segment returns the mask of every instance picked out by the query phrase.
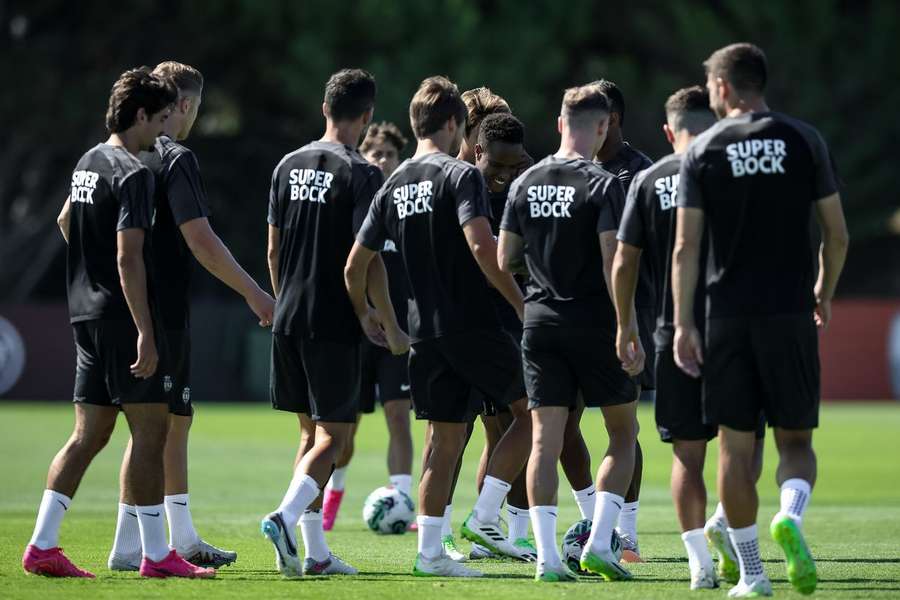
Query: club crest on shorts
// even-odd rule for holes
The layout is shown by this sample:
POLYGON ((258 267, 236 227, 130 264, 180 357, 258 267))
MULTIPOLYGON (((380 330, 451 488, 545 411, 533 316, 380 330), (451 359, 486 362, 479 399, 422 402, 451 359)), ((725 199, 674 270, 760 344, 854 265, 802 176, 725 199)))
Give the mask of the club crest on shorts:
POLYGON ((171 376, 167 375, 164 378, 163 382, 164 386, 164 391, 167 393, 171 391, 173 387, 173 381, 171 376))
POLYGON ((185 405, 189 402, 190 402, 191 396, 191 392, 190 387, 185 387, 182 392, 182 400, 185 405))

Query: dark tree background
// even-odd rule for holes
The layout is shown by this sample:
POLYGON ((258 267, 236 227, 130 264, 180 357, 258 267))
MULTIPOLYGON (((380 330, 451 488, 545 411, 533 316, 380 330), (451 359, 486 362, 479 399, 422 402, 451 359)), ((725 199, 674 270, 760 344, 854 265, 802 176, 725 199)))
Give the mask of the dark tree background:
MULTIPOLYGON (((321 91, 329 73, 344 66, 359 66, 374 72, 380 88, 375 118, 393 120, 408 130, 407 104, 419 81, 430 74, 446 74, 465 89, 486 84, 505 97, 526 124, 529 150, 538 157, 556 150, 555 118, 563 88, 605 76, 624 89, 627 103, 626 137, 654 158, 670 152, 661 134, 663 100, 676 88, 703 81, 702 61, 715 48, 734 41, 754 41, 766 50, 771 66, 770 106, 814 123, 824 133, 839 167, 853 242, 842 294, 900 294, 900 205, 895 185, 900 134, 900 3, 890 1, 793 0, 789 2, 689 1, 609 3, 584 0, 411 1, 259 0, 136 0, 121 2, 33 0, 29 2, 0 1, 0 120, 5 135, 0 147, 0 301, 58 300, 64 296, 64 253, 54 219, 66 195, 72 166, 86 149, 105 138, 103 120, 110 85, 125 68, 173 59, 197 66, 208 78, 201 114, 189 143, 199 157, 214 210, 214 227, 258 281, 266 281, 264 256, 266 200, 271 170, 283 154, 321 134, 321 91)), ((200 296, 229 297, 224 287, 201 276, 197 284, 200 296)))

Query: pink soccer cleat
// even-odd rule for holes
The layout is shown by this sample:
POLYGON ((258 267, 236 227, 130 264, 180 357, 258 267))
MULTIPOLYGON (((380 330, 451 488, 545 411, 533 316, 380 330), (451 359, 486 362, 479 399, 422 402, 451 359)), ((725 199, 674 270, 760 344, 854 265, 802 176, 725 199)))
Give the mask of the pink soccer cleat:
POLYGON ((212 578, 216 576, 216 569, 199 567, 187 561, 178 555, 173 548, 168 555, 163 559, 159 561, 153 561, 145 556, 141 561, 140 574, 143 577, 165 578, 172 577, 197 578, 212 578))
POLYGON ((334 490, 326 487, 323 504, 323 529, 328 532, 333 528, 342 499, 344 494, 344 490, 334 490))
POLYGON ((34 545, 28 545, 22 559, 22 566, 27 573, 55 577, 69 577, 96 578, 93 573, 83 570, 74 565, 63 552, 62 548, 56 547, 43 550, 34 545))

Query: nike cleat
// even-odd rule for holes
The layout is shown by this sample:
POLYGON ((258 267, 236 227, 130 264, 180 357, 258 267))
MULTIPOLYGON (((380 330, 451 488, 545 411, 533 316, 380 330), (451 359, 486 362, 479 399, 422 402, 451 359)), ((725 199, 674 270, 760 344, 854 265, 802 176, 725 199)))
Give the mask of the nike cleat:
POLYGON ((184 559, 173 549, 169 553, 166 557, 159 561, 153 561, 145 556, 141 562, 140 573, 141 577, 158 578, 180 577, 183 578, 214 578, 217 570, 209 568, 199 567, 190 563, 184 559))
POLYGON ((123 555, 112 553, 109 555, 107 564, 109 569, 113 571, 139 571, 143 556, 140 552, 130 555, 123 555))
POLYGON ((607 551, 596 553, 586 548, 581 558, 580 565, 582 570, 601 576, 607 581, 628 580, 632 579, 632 574, 627 570, 620 566, 613 555, 611 551, 607 551))
POLYGON ((328 558, 324 561, 317 561, 309 557, 304 560, 303 567, 303 574, 311 576, 332 575, 358 575, 358 569, 346 563, 334 554, 330 554, 328 558))
POLYGON ((473 542, 469 555, 469 560, 477 560, 497 558, 499 557, 490 550, 479 544, 473 542))
POLYGON ((804 595, 812 594, 817 587, 817 576, 816 565, 799 527, 792 518, 777 514, 770 527, 771 536, 781 547, 785 555, 788 580, 795 589, 804 595))
POLYGON ((723 521, 710 519, 703 529, 709 546, 717 558, 717 572, 719 578, 733 585, 738 583, 740 576, 740 570, 735 550, 727 532, 727 527, 723 521))
POLYGON ((220 549, 201 540, 196 546, 187 549, 183 551, 178 549, 179 555, 189 562, 198 566, 206 567, 219 568, 229 565, 235 562, 237 558, 237 553, 230 551, 220 549))
POLYGON ((332 530, 344 495, 344 491, 326 488, 324 492, 323 509, 322 507, 323 528, 326 532, 332 530))
POLYGON ((728 593, 728 598, 748 598, 769 597, 773 595, 771 584, 768 578, 764 578, 755 580, 751 582, 739 581, 737 585, 732 588, 728 593))
POLYGON ((636 538, 632 538, 629 534, 617 529, 616 532, 620 542, 622 551, 621 554, 621 559, 626 562, 631 563, 639 563, 644 562, 640 555, 638 543, 636 538))
POLYGON ((275 551, 276 567, 279 572, 286 577, 292 578, 302 576, 301 565, 297 553, 296 545, 279 512, 274 512, 266 516, 261 522, 261 532, 273 544, 275 551))
POLYGON ((64 554, 62 548, 56 547, 43 550, 34 545, 28 545, 22 559, 22 566, 27 573, 53 577, 65 577, 96 578, 93 573, 79 568, 64 554))
POLYGON ((460 577, 464 578, 481 577, 483 574, 479 571, 466 567, 444 554, 432 560, 426 559, 422 554, 418 554, 413 569, 413 575, 420 577, 460 577))

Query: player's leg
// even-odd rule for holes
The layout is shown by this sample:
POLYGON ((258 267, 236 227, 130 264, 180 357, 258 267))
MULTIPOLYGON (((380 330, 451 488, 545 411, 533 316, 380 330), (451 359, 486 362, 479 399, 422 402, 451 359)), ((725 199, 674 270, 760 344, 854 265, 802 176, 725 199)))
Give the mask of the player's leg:
POLYGON ((625 502, 620 513, 616 530, 619 535, 622 544, 623 552, 622 559, 627 562, 643 562, 640 555, 637 528, 637 521, 639 506, 639 499, 643 468, 643 456, 641 444, 637 439, 635 446, 635 459, 631 482, 625 496, 625 502))
POLYGON ((385 400, 383 407, 389 438, 387 461, 390 485, 411 496, 411 473, 413 454, 413 447, 411 431, 410 413, 411 403, 407 397, 385 400))
POLYGON ((596 498, 596 489, 591 470, 591 457, 582 433, 580 422, 585 408, 582 396, 579 391, 577 405, 569 414, 567 419, 563 445, 560 462, 571 488, 581 515, 582 519, 592 519, 594 511, 596 498))
POLYGON ((139 571, 142 559, 142 549, 136 509, 133 499, 129 495, 127 477, 133 440, 129 437, 120 467, 119 480, 120 494, 114 542, 108 558, 108 569, 115 571, 139 571))
POLYGON ((706 439, 696 440, 686 440, 674 439, 673 444, 673 461, 671 477, 671 490, 681 531, 681 536, 687 554, 691 578, 691 589, 701 589, 718 587, 717 577, 711 554, 708 548, 705 534, 707 493, 703 475, 707 443, 706 439))
POLYGON ((355 439, 362 414, 358 414, 357 422, 352 425, 349 438, 335 464, 333 471, 323 492, 323 503, 322 514, 324 531, 329 531, 333 528, 344 494, 347 472, 355 450, 355 439))
MULTIPOLYGON (((493 402, 475 389, 474 394, 479 397, 479 401, 484 407, 481 416, 485 440, 484 446, 480 458, 476 478, 476 490, 479 494, 483 488, 484 477, 486 476, 490 458, 503 434, 498 418, 496 409, 493 402)), ((473 542, 468 558, 474 560, 493 558, 498 556, 488 548, 477 543, 473 542)), ((453 552, 449 549, 448 554, 453 552)))
MULTIPOLYGON (((529 503, 527 493, 527 469, 523 468, 511 484, 510 490, 507 496, 507 539, 512 545, 532 551, 536 556, 537 550, 530 540, 528 535, 530 523, 529 503)), ((498 413, 497 420, 499 427, 504 431, 509 428, 512 422, 512 413, 505 410, 498 413)))

